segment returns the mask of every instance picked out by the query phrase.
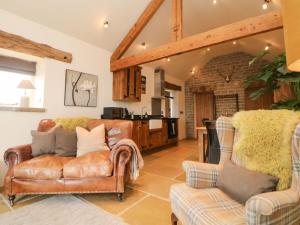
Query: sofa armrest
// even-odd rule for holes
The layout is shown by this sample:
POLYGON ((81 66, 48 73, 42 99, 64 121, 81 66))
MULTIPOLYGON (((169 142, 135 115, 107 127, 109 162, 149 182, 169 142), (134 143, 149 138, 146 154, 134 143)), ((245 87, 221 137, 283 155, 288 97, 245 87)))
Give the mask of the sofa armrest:
POLYGON ((111 151, 110 158, 113 163, 114 173, 113 171, 114 176, 124 176, 125 171, 125 167, 128 162, 130 159, 132 152, 131 154, 131 150, 130 146, 126 145, 120 145, 122 146, 117 146, 112 149, 111 151))
POLYGON ((246 204, 247 219, 249 220, 257 215, 271 216, 273 214, 277 211, 284 208, 292 206, 296 206, 299 202, 300 198, 299 197, 299 193, 292 189, 287 189, 289 190, 282 191, 278 191, 265 193, 254 196, 249 199, 246 204))
POLYGON ((216 185, 217 178, 219 174, 222 167, 219 165, 189 161, 184 161, 183 164, 183 168, 186 173, 186 183, 191 187, 200 189, 201 188, 215 187, 216 185))
POLYGON ((31 144, 26 144, 28 145, 23 145, 10 148, 4 152, 4 160, 6 164, 9 168, 11 168, 16 165, 24 161, 28 160, 32 158, 32 151, 31 144))

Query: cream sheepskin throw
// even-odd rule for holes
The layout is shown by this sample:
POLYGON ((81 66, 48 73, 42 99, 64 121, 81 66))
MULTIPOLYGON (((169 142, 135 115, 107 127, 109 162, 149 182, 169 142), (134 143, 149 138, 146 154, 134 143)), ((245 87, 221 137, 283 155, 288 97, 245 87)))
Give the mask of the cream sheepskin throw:
POLYGON ((233 118, 233 126, 238 130, 239 136, 238 141, 235 145, 234 150, 238 158, 247 169, 272 175, 279 178, 279 182, 276 190, 283 190, 287 189, 291 186, 292 176, 292 157, 291 144, 292 136, 296 127, 300 120, 300 113, 288 110, 257 110, 255 111, 245 111, 236 113, 233 118))

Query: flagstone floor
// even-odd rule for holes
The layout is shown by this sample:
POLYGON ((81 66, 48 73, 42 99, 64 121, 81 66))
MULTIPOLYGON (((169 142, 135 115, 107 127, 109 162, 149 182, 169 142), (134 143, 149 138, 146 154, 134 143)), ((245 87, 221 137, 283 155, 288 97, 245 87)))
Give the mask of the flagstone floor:
MULTIPOLYGON (((115 194, 90 194, 74 195, 80 199, 121 217, 130 225, 166 225, 170 224, 170 217, 171 211, 169 199, 169 189, 172 184, 184 182, 185 178, 181 165, 184 160, 190 160, 197 161, 198 157, 197 142, 193 140, 185 140, 178 143, 178 145, 167 149, 151 153, 144 156, 145 166, 141 172, 140 176, 137 181, 128 184, 123 202, 117 202, 115 194)), ((0 195, 0 214, 28 205, 46 198, 49 196, 39 195, 18 197, 15 206, 12 208, 9 207, 3 195, 0 195)))

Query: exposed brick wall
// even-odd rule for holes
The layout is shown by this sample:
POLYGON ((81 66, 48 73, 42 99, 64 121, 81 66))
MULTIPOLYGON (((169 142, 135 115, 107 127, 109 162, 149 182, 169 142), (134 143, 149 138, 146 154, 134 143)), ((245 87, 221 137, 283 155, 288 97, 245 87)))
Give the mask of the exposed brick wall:
MULTIPOLYGON (((245 78, 258 72, 262 65, 266 63, 266 61, 257 62, 253 66, 249 67, 249 62, 254 56, 248 54, 243 52, 237 52, 231 54, 219 56, 212 59, 196 74, 192 76, 185 82, 186 116, 186 121, 187 137, 192 139, 195 135, 194 106, 194 93, 197 92, 212 90, 215 95, 239 94, 239 104, 240 110, 245 110, 244 89, 244 83, 245 78), (232 79, 228 84, 223 78, 219 76, 217 71, 218 69, 223 76, 231 75, 232 70, 233 72, 232 79), (233 71, 233 66, 235 67, 233 71)), ((223 112, 230 114, 235 106, 234 101, 229 101, 227 102, 219 103, 217 108, 221 107, 223 112)), ((217 112, 218 115, 222 112, 217 112)))

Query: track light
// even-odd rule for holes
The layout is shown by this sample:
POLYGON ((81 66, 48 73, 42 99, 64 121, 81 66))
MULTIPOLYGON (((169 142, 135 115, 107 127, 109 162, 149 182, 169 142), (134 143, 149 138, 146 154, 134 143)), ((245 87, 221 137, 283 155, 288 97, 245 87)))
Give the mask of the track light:
POLYGON ((262 5, 262 9, 265 10, 269 9, 268 8, 268 3, 272 2, 270 1, 272 0, 264 0, 264 4, 262 5))
POLYGON ((108 28, 109 26, 109 22, 107 21, 105 21, 103 25, 104 28, 108 28))
POLYGON ((269 51, 271 46, 272 45, 268 44, 266 45, 264 50, 267 51, 269 51))

